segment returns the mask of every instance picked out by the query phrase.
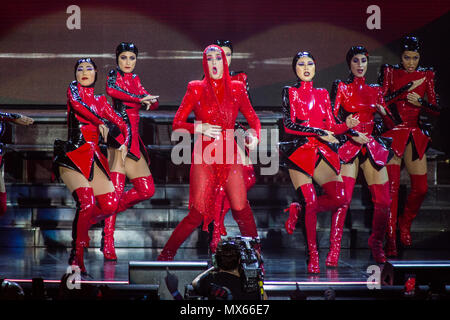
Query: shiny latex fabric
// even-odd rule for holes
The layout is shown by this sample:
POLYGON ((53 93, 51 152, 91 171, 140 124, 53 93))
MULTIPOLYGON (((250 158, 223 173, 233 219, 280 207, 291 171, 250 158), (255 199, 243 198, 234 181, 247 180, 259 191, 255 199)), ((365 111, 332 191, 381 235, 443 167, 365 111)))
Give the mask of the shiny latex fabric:
MULTIPOLYGON (((112 97, 115 111, 119 114, 126 124, 128 133, 130 137, 129 141, 127 145, 128 149, 128 157, 136 161, 140 160, 140 151, 146 158, 148 164, 149 158, 144 145, 139 135, 139 122, 140 118, 139 113, 141 106, 140 100, 150 94, 142 85, 139 77, 133 73, 124 73, 118 68, 110 71, 107 78, 106 85, 106 91, 108 95, 112 97)), ((111 142, 108 146, 117 147, 124 143, 124 136, 112 128, 110 130, 112 137, 118 143, 111 142)), ((159 105, 158 101, 150 105, 150 110, 155 110, 159 105)))
POLYGON ((427 177, 426 173, 425 175, 410 175, 411 181, 411 190, 409 195, 408 195, 403 215, 399 216, 399 220, 400 240, 404 246, 411 246, 412 242, 410 231, 411 225, 414 219, 418 213, 421 205, 424 200, 428 190, 427 177))
POLYGON ((242 82, 245 86, 248 95, 249 93, 249 88, 248 77, 245 72, 239 71, 230 71, 230 76, 232 81, 238 81, 242 82))
MULTIPOLYGON (((261 124, 249 101, 244 84, 238 81, 231 81, 225 55, 220 47, 214 46, 220 50, 224 64, 223 79, 216 80, 210 79, 206 56, 206 52, 212 46, 208 46, 203 53, 203 68, 205 76, 202 81, 191 81, 188 85, 187 91, 173 120, 173 130, 182 129, 194 133, 194 123, 188 123, 187 119, 190 113, 194 112, 196 121, 221 126, 223 130, 219 139, 210 139, 206 137, 199 137, 195 143, 190 174, 190 194, 189 209, 194 208, 204 216, 204 230, 206 230, 209 223, 216 218, 220 211, 216 209, 217 198, 221 190, 225 190, 228 183, 238 183, 237 188, 231 187, 227 188, 239 194, 241 189, 246 195, 242 172, 242 162, 240 161, 234 136, 226 135, 225 130, 229 129, 234 130, 236 119, 239 111, 243 114, 259 139, 261 124), (226 155, 226 149, 229 144, 233 145, 234 156, 226 155), (206 148, 215 150, 215 154, 208 158, 209 152, 203 152, 206 148)), ((242 202, 246 198, 242 197, 242 202)))
POLYGON ((339 148, 339 156, 344 163, 351 163, 361 152, 363 156, 369 156, 372 163, 379 169, 387 164, 390 158, 389 139, 385 139, 373 136, 372 134, 374 127, 374 115, 378 110, 375 104, 379 104, 385 107, 382 90, 379 87, 368 85, 364 77, 353 77, 353 82, 347 83, 336 81, 332 92, 336 91, 334 109, 334 113, 336 117, 342 116, 341 120, 345 120, 341 114, 350 113, 361 122, 351 130, 366 134, 369 139, 368 143, 364 145, 357 143, 349 137, 339 148))
POLYGON ((419 67, 413 72, 409 73, 402 67, 398 65, 383 65, 380 73, 380 77, 379 81, 382 86, 383 94, 390 109, 397 123, 390 122, 390 130, 383 134, 383 136, 393 138, 392 149, 398 157, 402 157, 409 140, 411 139, 418 154, 420 160, 425 153, 430 141, 430 133, 424 130, 419 127, 419 115, 422 110, 438 116, 440 110, 434 84, 435 74, 433 68, 425 68, 419 67), (408 102, 407 95, 413 92, 417 93, 422 98, 426 94, 428 101, 422 100, 422 106, 416 106, 408 102), (407 91, 412 81, 421 79, 425 76, 425 81, 419 86, 411 91, 407 91))
POLYGON ((386 236, 387 238, 385 249, 386 255, 389 257, 395 257, 398 255, 396 242, 397 232, 396 234, 397 226, 398 202, 399 196, 399 192, 401 172, 401 165, 386 165, 389 179, 389 185, 391 201, 391 208, 389 216, 388 229, 386 236))
POLYGON ((336 134, 341 134, 348 130, 348 128, 345 123, 337 124, 333 115, 328 92, 323 88, 318 89, 313 87, 313 82, 301 82, 299 85, 291 87, 284 87, 282 94, 282 109, 284 117, 284 129, 287 134, 285 139, 280 144, 280 151, 285 157, 288 166, 301 171, 312 177, 319 155, 323 158, 338 175, 340 171, 340 162, 337 151, 338 145, 325 142, 318 138, 326 134, 324 130, 328 130, 336 134))
POLYGON ((391 201, 389 191, 389 181, 384 184, 374 184, 369 186, 370 192, 371 190, 372 201, 374 205, 372 225, 372 232, 369 238, 368 243, 371 249, 374 260, 378 263, 386 263, 386 257, 383 248, 383 242, 388 228, 389 212, 391 201))
POLYGON ((68 141, 64 142, 59 140, 55 141, 54 173, 59 177, 59 166, 67 167, 83 174, 90 182, 93 178, 93 174, 94 160, 109 179, 109 168, 107 159, 101 152, 98 144, 99 138, 99 126, 105 124, 105 119, 115 124, 122 132, 127 142, 128 140, 128 134, 125 124, 120 117, 116 114, 103 95, 99 96, 94 95, 94 87, 82 87, 77 81, 73 81, 69 86, 67 93, 67 103, 68 141))

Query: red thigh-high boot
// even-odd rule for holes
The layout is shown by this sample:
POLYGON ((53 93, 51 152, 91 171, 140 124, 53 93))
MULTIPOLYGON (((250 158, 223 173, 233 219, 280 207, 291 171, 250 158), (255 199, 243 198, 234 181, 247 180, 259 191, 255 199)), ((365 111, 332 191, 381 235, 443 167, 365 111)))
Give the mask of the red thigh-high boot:
POLYGON ((76 206, 77 210, 73 221, 72 232, 72 248, 69 260, 69 265, 78 265, 82 273, 86 273, 86 269, 84 265, 84 248, 89 246, 89 240, 88 231, 91 224, 92 216, 94 212, 95 204, 95 200, 92 188, 88 187, 82 187, 75 190, 72 194, 76 202, 76 206))
POLYGON ((312 183, 308 183, 301 186, 297 189, 298 198, 301 205, 304 209, 305 219, 305 224, 308 250, 309 256, 307 268, 308 273, 320 273, 319 260, 316 237, 317 215, 318 207, 317 198, 314 187, 312 183))
POLYGON ((386 257, 383 248, 383 241, 385 237, 388 226, 389 214, 391 201, 389 191, 389 181, 384 184, 378 184, 370 185, 369 188, 371 192, 373 204, 374 204, 373 214, 372 229, 372 233, 369 239, 368 244, 371 249, 373 257, 377 263, 386 263, 386 257))
MULTIPOLYGON (((117 260, 114 243, 114 236, 116 217, 117 213, 115 213, 106 219, 105 218, 100 250, 103 252, 105 260, 117 260)), ((119 203, 124 190, 126 177, 125 174, 117 172, 111 172, 110 177, 115 189, 116 193, 119 203)))
POLYGON ((240 230, 242 236, 247 237, 256 237, 258 236, 257 229, 253 213, 249 204, 247 200, 247 203, 245 207, 241 210, 236 210, 232 209, 232 215, 234 219, 237 223, 240 230))
POLYGON ((5 192, 0 192, 0 216, 4 215, 6 213, 7 209, 7 193, 5 192))
POLYGON ((140 177, 130 180, 133 185, 133 188, 122 194, 117 212, 118 213, 122 212, 136 204, 142 201, 149 199, 154 195, 155 189, 152 175, 145 177, 140 177))
POLYGON ((415 218, 419 210, 421 205, 425 198, 428 188, 427 179, 427 175, 425 174, 423 175, 410 175, 411 181, 411 190, 408 196, 403 215, 399 216, 398 221, 399 219, 400 240, 404 246, 411 246, 412 243, 411 238, 410 230, 413 219, 415 218))
POLYGON ((189 212, 187 216, 180 222, 173 232, 157 259, 159 261, 172 261, 178 249, 182 244, 203 221, 203 215, 194 208, 192 208, 189 212))
POLYGON ((337 267, 338 265, 339 258, 343 233, 344 224, 347 212, 350 205, 354 188, 355 182, 356 181, 353 177, 342 176, 344 187, 344 193, 345 195, 343 204, 336 209, 332 214, 332 218, 330 232, 330 246, 326 261, 326 266, 331 267, 337 267))
POLYGON ((325 183, 321 186, 325 193, 317 198, 318 200, 318 212, 333 211, 345 204, 345 186, 343 182, 337 181, 332 181, 325 183))
POLYGON ((396 229, 398 209, 398 199, 400 183, 401 165, 388 165, 386 166, 389 178, 390 189, 391 205, 388 224, 387 236, 387 240, 385 248, 386 254, 389 257, 395 257, 398 255, 396 241, 396 229))

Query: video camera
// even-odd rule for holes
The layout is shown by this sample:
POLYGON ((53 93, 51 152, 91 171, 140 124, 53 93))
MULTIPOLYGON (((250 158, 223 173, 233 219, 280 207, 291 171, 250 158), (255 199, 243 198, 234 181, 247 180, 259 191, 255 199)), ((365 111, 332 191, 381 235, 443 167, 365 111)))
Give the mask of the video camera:
MULTIPOLYGON (((226 240, 222 240, 222 247, 233 248, 239 255, 240 258, 239 271, 243 280, 243 291, 250 293, 253 292, 260 292, 262 297, 263 291, 263 276, 264 278, 262 263, 263 265, 263 260, 260 254, 258 254, 255 248, 260 245, 260 241, 259 237, 254 238, 237 236, 238 237, 228 237, 226 240)), ((212 257, 214 266, 218 268, 217 260, 216 256, 221 254, 219 247, 218 250, 212 257)))

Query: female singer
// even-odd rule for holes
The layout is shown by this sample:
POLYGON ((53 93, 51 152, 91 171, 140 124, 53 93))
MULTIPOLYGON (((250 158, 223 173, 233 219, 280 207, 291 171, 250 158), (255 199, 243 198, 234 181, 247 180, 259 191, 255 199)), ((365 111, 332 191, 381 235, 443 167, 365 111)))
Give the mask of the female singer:
POLYGON ((150 95, 147 90, 143 87, 137 74, 133 73, 137 62, 138 48, 132 43, 121 42, 116 49, 116 62, 118 67, 110 71, 107 78, 106 91, 108 95, 112 97, 115 110, 126 124, 130 139, 127 145, 128 154, 124 164, 121 160, 118 148, 123 143, 124 137, 112 127, 111 132, 112 136, 108 145, 108 152, 110 159, 111 178, 119 198, 120 199, 117 212, 105 221, 101 249, 106 260, 117 260, 114 244, 114 237, 116 214, 123 211, 140 202, 151 198, 154 193, 154 183, 149 167, 150 160, 139 134, 139 111, 142 105, 148 110, 155 110, 158 106, 157 96, 150 95), (133 184, 133 188, 124 193, 125 181, 127 176, 133 184))
POLYGON ((372 136, 374 125, 374 115, 377 111, 383 115, 387 115, 381 88, 366 84, 365 75, 367 70, 369 55, 366 49, 361 46, 354 46, 347 52, 346 60, 351 72, 348 80, 344 83, 339 80, 334 82, 332 91, 335 96, 334 109, 335 115, 341 118, 349 113, 359 120, 359 124, 346 135, 346 140, 339 149, 339 155, 343 163, 341 172, 345 187, 345 197, 346 203, 340 219, 336 220, 332 228, 340 231, 341 233, 347 209, 350 204, 359 166, 361 167, 370 190, 374 207, 372 226, 372 233, 368 241, 373 257, 377 263, 384 263, 386 259, 383 249, 383 240, 386 233, 390 202, 387 170, 385 166, 392 155, 389 148, 391 140, 385 138, 372 136))
POLYGON ((421 110, 434 115, 438 115, 440 110, 434 84, 435 74, 433 69, 418 66, 420 58, 420 47, 418 39, 414 37, 404 37, 402 47, 401 62, 398 66, 385 65, 381 67, 379 84, 382 85, 385 99, 396 121, 392 124, 392 128, 382 136, 393 138, 392 147, 395 155, 387 165, 390 184, 390 192, 392 200, 387 237, 386 252, 388 256, 397 256, 396 231, 398 200, 398 193, 400 181, 401 163, 403 159, 411 181, 411 190, 408 196, 403 215, 399 217, 400 242, 405 246, 411 246, 410 228, 413 220, 417 214, 426 195, 428 186, 427 181, 427 162, 425 153, 431 141, 430 132, 425 126, 421 126, 419 122, 419 115, 421 110), (426 94, 427 99, 423 99, 426 94))
MULTIPOLYGON (((35 121, 31 118, 20 114, 12 113, 8 113, 0 112, 0 137, 3 135, 5 127, 5 122, 11 122, 17 124, 29 126, 35 121)), ((4 147, 2 143, 0 143, 0 216, 6 213, 7 209, 7 195, 4 181, 3 172, 4 158, 3 160, 4 151, 4 147)))
POLYGON ((98 143, 100 133, 106 141, 109 128, 105 125, 104 118, 115 124, 120 130, 124 138, 124 143, 119 149, 120 160, 124 162, 127 151, 127 145, 129 138, 127 128, 122 119, 118 117, 103 95, 99 96, 94 95, 94 87, 97 77, 97 68, 93 60, 89 58, 83 58, 76 62, 74 71, 76 80, 71 83, 67 91, 67 99, 68 141, 55 140, 53 166, 54 174, 63 181, 74 197, 77 207, 72 230, 72 249, 68 264, 79 266, 81 271, 85 274, 86 270, 84 265, 83 254, 84 248, 89 246, 89 240, 88 231, 91 225, 96 223, 115 212, 118 204, 118 198, 109 177, 110 173, 107 158, 101 153, 98 143))
POLYGON ((249 136, 249 142, 245 144, 250 148, 256 147, 259 138, 260 128, 260 122, 249 101, 245 87, 241 82, 231 81, 224 51, 218 45, 210 45, 203 51, 203 70, 205 76, 203 80, 190 82, 182 102, 174 118, 173 129, 184 129, 199 136, 194 145, 193 160, 190 173, 190 190, 189 213, 177 226, 160 254, 157 260, 172 260, 180 246, 191 233, 203 222, 203 229, 207 230, 207 226, 216 218, 215 203, 220 190, 224 189, 229 200, 233 214, 239 222, 239 226, 242 236, 257 237, 257 231, 252 211, 248 202, 244 178, 242 162, 234 138, 234 127, 239 110, 246 118, 251 127, 257 133, 249 136), (193 110, 197 122, 193 124, 186 121, 193 110), (230 146, 233 153, 229 154, 230 146))
MULTIPOLYGON (((286 136, 280 144, 280 149, 284 165, 288 167, 290 177, 297 194, 299 202, 304 211, 309 256, 308 263, 308 273, 320 273, 319 258, 316 241, 317 212, 333 210, 333 220, 343 203, 344 187, 340 173, 340 163, 338 155, 338 141, 333 135, 343 133, 356 125, 358 121, 349 116, 344 123, 337 124, 333 116, 328 92, 324 89, 313 88, 313 81, 316 63, 314 57, 308 52, 299 52, 293 58, 292 67, 297 79, 297 85, 284 88, 282 94, 282 109, 284 116, 284 127, 286 136), (325 192, 324 196, 317 197, 312 180, 313 179, 322 187, 325 192)), ((289 234, 293 233, 298 218, 298 214, 301 209, 298 203, 292 203, 289 210, 289 217, 285 225, 286 229, 289 234)), ((337 266, 338 261, 340 244, 340 240, 332 245, 327 258, 327 266, 337 266)))
MULTIPOLYGON (((214 229, 210 246, 211 252, 214 253, 219 242, 222 236, 226 236, 227 234, 224 222, 225 217, 230 208, 230 203, 228 198, 227 198, 224 189, 221 193, 223 199, 218 198, 219 210, 219 218, 214 220, 214 229)), ((256 178, 252 164, 249 158, 242 149, 238 145, 238 149, 241 159, 243 159, 243 167, 244 181, 247 193, 256 182, 256 178)), ((225 53, 225 54, 229 68, 232 60, 233 50, 232 42, 229 40, 216 40, 214 44, 220 46, 225 53)), ((240 71, 229 71, 232 82, 234 80, 242 82, 246 86, 246 91, 250 101, 248 78, 244 72, 240 71)), ((233 216, 234 220, 237 221, 238 225, 241 223, 236 216, 233 216)))

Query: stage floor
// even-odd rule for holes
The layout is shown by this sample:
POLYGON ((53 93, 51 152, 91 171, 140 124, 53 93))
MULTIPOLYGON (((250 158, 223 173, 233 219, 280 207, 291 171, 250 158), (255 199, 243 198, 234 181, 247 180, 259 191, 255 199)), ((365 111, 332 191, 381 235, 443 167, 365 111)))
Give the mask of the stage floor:
MULTIPOLYGON (((375 264, 370 255, 369 250, 365 249, 356 250, 342 249, 340 263, 339 268, 325 268, 325 261, 328 249, 320 250, 320 261, 321 273, 317 276, 309 275, 306 271, 305 254, 303 250, 287 249, 278 250, 264 250, 265 281, 327 282, 365 282, 369 275, 367 271, 368 266, 375 264)), ((28 280, 34 278, 41 278, 48 280, 59 281, 68 268, 67 260, 69 256, 69 249, 33 248, 0 248, 0 278, 15 280, 28 280)), ((98 248, 89 248, 85 254, 85 265, 89 273, 81 278, 89 281, 128 283, 128 261, 155 261, 160 249, 122 248, 117 248, 118 262, 104 261, 103 255, 98 248)), ((397 260, 450 260, 450 251, 420 250, 411 249, 403 251, 397 260)), ((180 249, 176 257, 177 261, 209 261, 207 250, 192 249, 180 249)))

